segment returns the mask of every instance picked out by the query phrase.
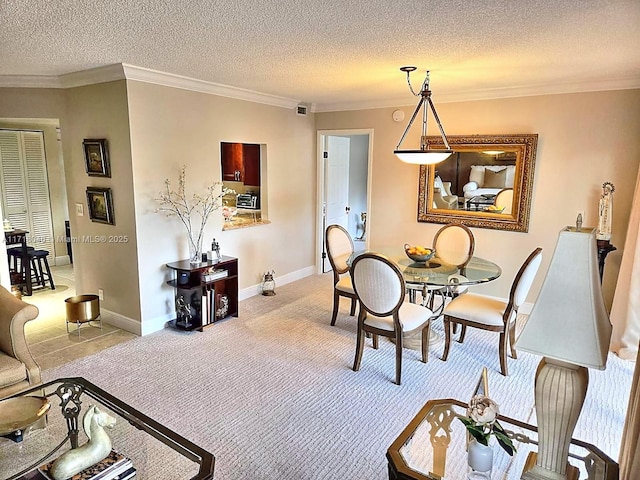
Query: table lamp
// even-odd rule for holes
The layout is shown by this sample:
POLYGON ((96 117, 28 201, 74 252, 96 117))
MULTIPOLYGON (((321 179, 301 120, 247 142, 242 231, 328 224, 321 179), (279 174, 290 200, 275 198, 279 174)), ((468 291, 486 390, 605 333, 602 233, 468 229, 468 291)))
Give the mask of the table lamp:
POLYGON ((538 453, 530 452, 521 478, 527 480, 570 480, 578 477, 578 469, 568 464, 568 452, 573 432, 585 399, 588 382, 588 368, 605 369, 611 333, 611 325, 603 300, 598 268, 595 228, 567 227, 560 232, 556 247, 539 295, 526 324, 515 345, 517 350, 533 353, 543 357, 537 369, 535 381, 535 404, 538 426, 538 453))

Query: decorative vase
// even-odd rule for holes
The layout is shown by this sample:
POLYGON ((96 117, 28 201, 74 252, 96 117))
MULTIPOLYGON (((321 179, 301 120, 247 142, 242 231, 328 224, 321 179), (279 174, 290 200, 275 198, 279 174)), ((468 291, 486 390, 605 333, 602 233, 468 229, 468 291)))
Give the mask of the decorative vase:
POLYGON ((197 265, 202 264, 202 236, 200 235, 195 241, 190 235, 189 240, 189 258, 190 264, 197 265))
POLYGON ((477 472, 490 472, 493 464, 493 450, 491 446, 486 446, 480 443, 476 439, 472 439, 468 446, 468 464, 471 468, 473 470, 477 472))

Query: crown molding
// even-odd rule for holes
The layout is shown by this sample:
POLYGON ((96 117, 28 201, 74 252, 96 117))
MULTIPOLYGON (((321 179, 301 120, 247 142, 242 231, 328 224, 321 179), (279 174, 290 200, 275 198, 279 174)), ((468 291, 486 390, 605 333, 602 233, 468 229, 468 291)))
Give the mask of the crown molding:
MULTIPOLYGON (((548 85, 528 85, 493 89, 471 90, 462 92, 442 93, 437 93, 432 100, 437 104, 500 99, 521 97, 606 91, 634 89, 640 88, 640 78, 620 79, 598 80, 548 85)), ((360 101, 317 104, 315 112, 324 112, 347 111, 397 107, 402 106, 415 106, 415 102, 408 103, 406 97, 402 99, 381 101, 360 101)))
POLYGON ((301 102, 298 100, 262 93, 255 91, 225 85, 196 79, 188 77, 130 65, 126 64, 122 64, 127 79, 199 92, 274 106, 293 109, 301 102))
POLYGON ((126 79, 123 64, 111 64, 113 65, 108 65, 62 75, 59 76, 62 88, 72 88, 96 84, 126 79))
POLYGON ((293 109, 301 102, 297 100, 215 83, 126 64, 114 64, 56 76, 38 76, 16 75, 0 76, 0 87, 27 88, 71 88, 125 79, 210 94, 289 109, 293 109))
MULTIPOLYGON (((52 88, 65 89, 125 79, 242 100, 294 110, 301 101, 211 82, 126 64, 119 63, 61 75, 40 76, 36 75, 12 75, 0 76, 0 87, 11 88, 52 88)), ((436 104, 545 95, 632 89, 640 88, 640 78, 616 78, 608 80, 596 80, 548 85, 528 85, 491 89, 472 90, 448 93, 440 91, 435 99, 436 104)), ((408 102, 407 96, 399 99, 322 103, 306 103, 311 113, 361 110, 414 105, 416 102, 408 102)))
POLYGON ((0 88, 62 88, 60 81, 58 76, 48 76, 26 75, 0 75, 0 88))

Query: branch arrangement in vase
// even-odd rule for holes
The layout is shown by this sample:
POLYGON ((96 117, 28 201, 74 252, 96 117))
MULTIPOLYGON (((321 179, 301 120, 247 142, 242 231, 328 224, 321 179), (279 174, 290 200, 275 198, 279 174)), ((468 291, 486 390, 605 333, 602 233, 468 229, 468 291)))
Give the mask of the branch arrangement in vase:
POLYGON ((234 190, 226 188, 221 181, 216 181, 207 187, 203 194, 193 193, 189 198, 186 193, 186 166, 182 165, 178 181, 177 190, 172 190, 170 179, 165 179, 165 188, 155 200, 159 203, 156 213, 164 212, 168 216, 177 216, 185 227, 188 233, 190 256, 191 263, 197 263, 201 262, 203 235, 204 229, 212 213, 222 207, 222 200, 225 195, 235 194, 234 190))

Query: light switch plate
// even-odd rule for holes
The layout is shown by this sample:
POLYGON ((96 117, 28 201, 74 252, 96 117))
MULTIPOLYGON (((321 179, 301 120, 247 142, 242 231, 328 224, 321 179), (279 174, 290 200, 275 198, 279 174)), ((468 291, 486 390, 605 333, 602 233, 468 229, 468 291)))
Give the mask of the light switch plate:
POLYGON ((82 203, 76 203, 76 215, 79 216, 84 216, 84 207, 82 203))

